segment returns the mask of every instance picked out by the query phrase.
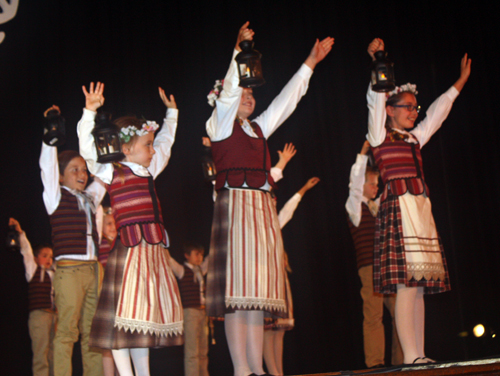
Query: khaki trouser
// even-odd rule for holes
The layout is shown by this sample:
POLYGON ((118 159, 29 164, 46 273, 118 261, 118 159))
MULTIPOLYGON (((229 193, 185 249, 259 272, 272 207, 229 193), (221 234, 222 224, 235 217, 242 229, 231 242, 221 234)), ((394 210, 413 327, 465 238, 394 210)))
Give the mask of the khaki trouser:
POLYGON ((364 315, 363 327, 365 362, 368 368, 369 367, 385 363, 384 359, 385 351, 385 339, 383 321, 383 306, 385 305, 392 317, 392 365, 403 364, 403 356, 394 320, 395 299, 395 295, 385 295, 373 293, 373 265, 361 267, 358 271, 362 285, 361 292, 361 296, 363 300, 363 317, 364 315))
POLYGON ((40 309, 30 311, 28 322, 29 331, 31 339, 33 356, 32 371, 34 376, 54 376, 53 361, 53 342, 57 317, 56 313, 40 309))
POLYGON ((88 344, 92 320, 96 310, 98 298, 98 286, 99 272, 97 262, 73 266, 58 266, 54 278, 55 302, 58 312, 58 326, 54 341, 54 370, 56 376, 72 376, 72 366, 71 362, 74 343, 78 340, 80 334, 80 339, 82 354, 83 376, 103 376, 102 354, 90 350, 88 344))
POLYGON ((185 341, 184 346, 184 370, 185 376, 208 376, 208 322, 205 309, 184 308, 184 337, 185 341))

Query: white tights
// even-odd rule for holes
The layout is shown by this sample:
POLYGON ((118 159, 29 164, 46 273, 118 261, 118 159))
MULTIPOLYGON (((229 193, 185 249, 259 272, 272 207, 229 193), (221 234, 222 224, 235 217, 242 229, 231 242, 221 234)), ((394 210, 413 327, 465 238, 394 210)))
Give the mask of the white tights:
POLYGON ((397 290, 395 312, 395 320, 398 333, 404 356, 404 363, 409 364, 413 363, 416 358, 425 357, 424 346, 425 308, 423 294, 423 287, 407 287, 402 284, 397 284, 397 290))
POLYGON ((264 375, 263 363, 264 311, 246 310, 238 310, 233 313, 225 314, 225 333, 234 369, 234 376, 247 376, 253 373, 257 375, 264 375))
POLYGON ((283 368, 283 342, 285 330, 268 330, 264 332, 264 358, 267 369, 269 374, 279 376, 284 375, 283 368))
POLYGON ((134 366, 136 376, 150 376, 149 363, 149 348, 135 348, 131 349, 126 349, 112 350, 113 357, 117 368, 119 372, 120 376, 135 376, 132 370, 131 359, 132 359, 134 366))

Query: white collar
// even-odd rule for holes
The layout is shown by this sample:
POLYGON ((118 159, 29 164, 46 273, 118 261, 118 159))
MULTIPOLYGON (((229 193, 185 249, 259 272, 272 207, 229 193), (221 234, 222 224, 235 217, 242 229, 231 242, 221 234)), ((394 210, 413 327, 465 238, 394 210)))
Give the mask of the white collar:
POLYGON ((143 166, 134 162, 123 161, 119 163, 121 163, 125 165, 131 169, 135 175, 144 176, 142 177, 147 177, 151 175, 147 169, 143 166))

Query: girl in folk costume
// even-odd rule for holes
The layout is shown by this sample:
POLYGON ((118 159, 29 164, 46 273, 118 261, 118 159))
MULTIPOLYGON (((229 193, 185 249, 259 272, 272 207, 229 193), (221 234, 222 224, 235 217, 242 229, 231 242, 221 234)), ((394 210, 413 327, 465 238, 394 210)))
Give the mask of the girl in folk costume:
POLYGON ((333 44, 332 38, 316 42, 307 60, 265 112, 251 122, 247 118, 252 115, 255 105, 252 89, 239 87, 238 67, 235 58, 242 40, 252 40, 254 33, 246 22, 240 29, 232 61, 219 96, 215 102, 215 110, 205 126, 212 143, 212 153, 217 172, 216 187, 218 194, 215 203, 207 285, 207 308, 209 317, 225 317, 226 336, 236 376, 260 375, 264 374, 262 363, 264 312, 279 314, 285 312, 285 270, 282 239, 276 210, 269 191, 274 182, 269 172, 271 165, 266 139, 280 126, 293 111, 301 97, 305 94, 313 68, 329 53, 333 44))
MULTIPOLYGON (((50 220, 52 231, 53 252, 57 267, 54 279, 55 302, 58 312, 58 323, 54 341, 54 373, 59 376, 71 376, 73 346, 80 336, 82 354, 83 372, 85 376, 99 376, 103 374, 101 354, 90 350, 89 339, 92 321, 97 307, 99 278, 97 227, 95 221, 95 212, 105 193, 105 189, 101 182, 95 181, 87 186, 88 176, 87 167, 84 160, 77 151, 67 150, 58 154, 56 147, 42 143, 40 159, 41 177, 44 188, 43 199, 50 220)), ((45 117, 52 110, 60 111, 57 106, 53 106, 45 112, 45 117)))
POLYGON ((83 87, 86 100, 86 106, 78 128, 81 152, 87 162, 90 171, 106 183, 114 214, 118 235, 114 248, 108 258, 102 290, 97 311, 92 324, 91 342, 93 346, 112 350, 114 360, 121 376, 133 376, 130 358, 132 358, 137 376, 149 375, 149 348, 182 344, 183 313, 177 284, 163 249, 169 246, 168 237, 163 225, 162 214, 153 181, 163 171, 169 160, 176 130, 178 113, 173 95, 167 97, 160 87, 160 96, 167 108, 163 126, 155 140, 154 133, 159 127, 155 122, 144 121, 131 116, 119 118, 114 121, 119 128, 125 160, 115 164, 99 164, 93 138, 91 134, 97 109, 104 103, 104 84, 99 83, 95 86, 91 83, 89 92, 83 87))
MULTIPOLYGON (((424 178, 420 150, 440 127, 451 109, 453 102, 467 81, 471 71, 471 62, 466 53, 461 62, 460 76, 453 86, 438 98, 434 102, 427 111, 425 118, 414 128, 419 109, 415 95, 417 94, 415 85, 407 84, 397 88, 386 97, 386 93, 376 93, 369 88, 367 95, 369 112, 368 133, 367 138, 370 144, 384 184, 380 208, 376 222, 374 260, 374 292, 385 293, 397 293, 395 313, 396 325, 404 355, 404 363, 427 363, 433 361, 425 356, 424 347, 424 305, 423 294, 447 291, 450 287, 448 273, 441 242, 437 232, 432 214, 428 191, 424 178)), ((368 48, 368 53, 374 60, 374 52, 385 49, 382 39, 373 39, 368 48)))

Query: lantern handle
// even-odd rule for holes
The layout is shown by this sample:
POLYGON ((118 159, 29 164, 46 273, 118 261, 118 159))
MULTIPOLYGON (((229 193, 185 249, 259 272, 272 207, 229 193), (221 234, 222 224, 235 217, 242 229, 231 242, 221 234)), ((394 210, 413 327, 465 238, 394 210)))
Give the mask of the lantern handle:
POLYGON ((373 61, 375 61, 376 60, 375 53, 379 51, 383 51, 385 50, 385 46, 383 40, 379 38, 375 38, 369 45, 367 49, 368 54, 371 56, 373 61))
POLYGON ((249 24, 248 20, 245 24, 243 24, 239 30, 235 48, 237 51, 241 52, 242 48, 241 50, 240 44, 241 42, 247 40, 252 41, 255 33, 253 30, 248 28, 249 24))

